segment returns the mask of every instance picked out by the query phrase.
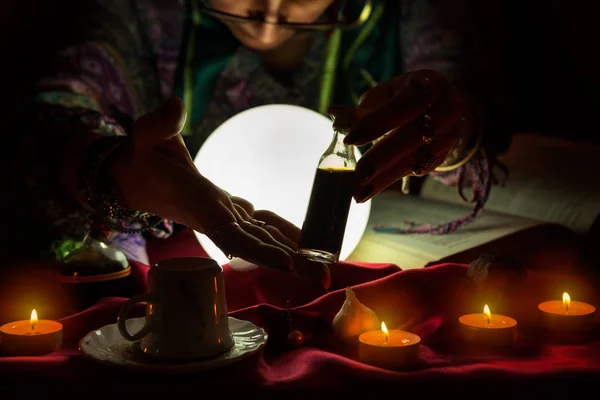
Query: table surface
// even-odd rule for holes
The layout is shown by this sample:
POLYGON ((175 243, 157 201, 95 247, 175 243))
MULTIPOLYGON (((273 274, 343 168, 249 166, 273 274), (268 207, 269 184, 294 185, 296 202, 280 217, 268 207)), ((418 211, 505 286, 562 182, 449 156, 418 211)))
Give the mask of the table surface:
MULTIPOLYGON (((521 394, 530 393, 551 398, 562 390, 583 389, 600 378, 600 335, 582 343, 556 344, 539 329, 537 303, 555 297, 554 292, 566 285, 579 290, 572 293, 572 299, 597 301, 593 287, 567 273, 530 270, 526 280, 502 307, 491 311, 510 315, 519 321, 519 341, 511 351, 492 351, 473 348, 462 343, 455 329, 459 315, 478 311, 477 295, 466 283, 466 265, 453 264, 403 271, 392 264, 340 263, 331 267, 333 285, 328 292, 292 275, 265 269, 241 272, 224 265, 228 307, 232 316, 252 322, 269 330, 269 342, 261 353, 226 369, 190 376, 149 376, 118 370, 91 362, 79 353, 77 343, 85 334, 107 324, 115 323, 117 314, 125 299, 109 298, 83 312, 61 319, 64 326, 64 345, 59 352, 43 357, 0 357, 0 380, 13 383, 38 382, 45 384, 83 383, 90 384, 102 382, 103 389, 128 383, 141 386, 135 393, 151 396, 160 392, 154 385, 175 384, 172 394, 183 388, 227 388, 229 394, 247 396, 251 393, 292 397, 318 397, 334 391, 350 398, 364 398, 376 390, 401 389, 406 393, 433 395, 464 394, 465 387, 478 392, 492 385, 494 392, 489 397, 518 388, 521 394), (353 346, 342 345, 331 333, 330 322, 343 304, 346 286, 352 286, 360 301, 376 312, 390 329, 404 329, 417 334, 423 338, 420 364, 408 371, 389 371, 361 363, 353 346), (305 345, 296 349, 287 347, 285 340, 288 330, 286 307, 290 301, 293 328, 302 331, 306 339, 305 345)), ((191 231, 185 230, 166 241, 152 244, 151 256, 154 262, 167 258, 182 256, 202 256, 203 252, 191 231)), ((144 286, 147 267, 132 262, 140 287, 144 286)), ((138 308, 133 315, 142 315, 144 309, 138 308)))

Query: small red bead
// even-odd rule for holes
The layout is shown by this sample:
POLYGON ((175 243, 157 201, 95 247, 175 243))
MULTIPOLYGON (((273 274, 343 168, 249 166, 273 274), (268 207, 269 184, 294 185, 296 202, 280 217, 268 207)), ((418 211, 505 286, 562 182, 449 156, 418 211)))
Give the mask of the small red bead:
POLYGON ((287 344, 292 347, 299 347, 303 345, 304 343, 304 338, 303 333, 297 330, 293 330, 288 333, 287 340, 287 344))

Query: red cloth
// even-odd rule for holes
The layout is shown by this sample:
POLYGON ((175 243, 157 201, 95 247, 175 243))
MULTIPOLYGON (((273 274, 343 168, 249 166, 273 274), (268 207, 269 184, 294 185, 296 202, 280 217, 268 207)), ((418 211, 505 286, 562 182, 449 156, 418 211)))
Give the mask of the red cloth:
MULTIPOLYGON (((224 267, 228 306, 232 316, 250 321, 269 330, 269 341, 263 352, 228 368, 195 375, 153 378, 104 367, 85 359, 77 350, 77 343, 85 334, 106 324, 115 323, 117 314, 125 299, 107 298, 86 311, 63 319, 64 329, 64 348, 51 356, 26 358, 0 357, 0 375, 3 381, 25 379, 29 382, 74 382, 95 383, 98 390, 116 383, 130 383, 144 385, 133 392, 140 397, 159 393, 154 384, 176 383, 183 392, 191 390, 190 385, 205 390, 226 390, 227 395, 270 394, 302 397, 311 390, 313 398, 332 389, 353 398, 371 397, 384 389, 392 389, 396 397, 409 392, 427 396, 432 394, 493 397, 504 390, 519 398, 529 389, 537 398, 552 397, 569 385, 569 394, 585 387, 587 383, 600 377, 600 340, 596 339, 582 344, 556 344, 544 339, 537 327, 537 303, 557 296, 557 287, 568 286, 576 298, 598 303, 590 288, 581 282, 556 274, 531 273, 523 287, 506 307, 519 322, 519 340, 512 352, 482 352, 462 344, 455 330, 458 315, 480 311, 481 304, 474 304, 470 292, 465 289, 465 265, 445 264, 424 269, 401 271, 393 265, 358 265, 340 264, 332 267, 333 286, 328 293, 287 273, 263 269, 241 273, 224 267), (390 328, 407 330, 422 336, 421 364, 409 371, 392 371, 366 365, 357 360, 356 347, 340 344, 331 334, 330 323, 344 301, 344 288, 351 284, 360 301, 375 311, 390 328), (304 332, 306 344, 298 349, 289 349, 285 343, 287 328, 285 303, 291 301, 293 328, 304 332)), ((134 270, 140 284, 144 284, 147 267, 134 263, 134 270)), ((140 306, 133 315, 142 315, 143 310, 140 306)))

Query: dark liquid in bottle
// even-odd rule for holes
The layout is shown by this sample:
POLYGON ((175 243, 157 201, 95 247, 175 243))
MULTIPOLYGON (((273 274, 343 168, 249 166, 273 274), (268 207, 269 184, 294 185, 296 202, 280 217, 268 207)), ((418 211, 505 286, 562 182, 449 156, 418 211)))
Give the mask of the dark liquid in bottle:
POLYGON ((300 243, 300 250, 309 249, 320 250, 335 255, 335 262, 341 249, 352 198, 354 179, 354 171, 349 170, 323 169, 317 169, 308 208, 302 228, 300 243))

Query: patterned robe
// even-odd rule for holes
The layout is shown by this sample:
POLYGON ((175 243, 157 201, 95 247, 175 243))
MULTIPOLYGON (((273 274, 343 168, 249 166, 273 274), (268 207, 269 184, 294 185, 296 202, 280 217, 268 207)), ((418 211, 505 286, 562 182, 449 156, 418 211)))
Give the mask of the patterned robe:
MULTIPOLYGON (((52 244, 67 239, 80 240, 89 229, 89 215, 60 189, 51 165, 55 165, 52 148, 59 148, 64 141, 81 131, 89 130, 108 135, 128 135, 134 120, 149 110, 155 109, 173 92, 176 74, 184 57, 184 27, 187 20, 182 2, 175 0, 133 0, 87 0, 84 8, 77 17, 85 28, 85 35, 73 37, 56 52, 55 60, 31 86, 27 103, 29 112, 27 122, 19 131, 27 152, 21 160, 33 167, 23 169, 22 183, 18 185, 27 201, 17 206, 18 212, 26 213, 37 228, 27 233, 10 235, 20 251, 26 251, 31 255, 47 255, 52 244)), ((235 114, 255 106, 277 103, 295 104, 315 109, 319 93, 319 79, 327 36, 318 32, 312 36, 310 50, 290 82, 284 84, 271 77, 262 67, 257 55, 250 49, 240 45, 220 74, 214 87, 214 94, 200 123, 193 127, 194 147, 198 147, 214 129, 235 114)), ((462 79, 468 65, 464 50, 469 45, 470 54, 481 54, 482 43, 473 41, 473 21, 468 0, 446 2, 431 0, 400 1, 397 24, 383 28, 397 34, 397 74, 416 69, 429 68, 444 72, 452 79, 462 79)), ((118 234, 111 239, 114 246, 122 248, 130 258, 148 263, 144 236, 118 234)), ((173 230, 173 225, 167 221, 151 233, 166 238, 173 230)), ((10 227, 13 233, 24 227, 10 227)))

